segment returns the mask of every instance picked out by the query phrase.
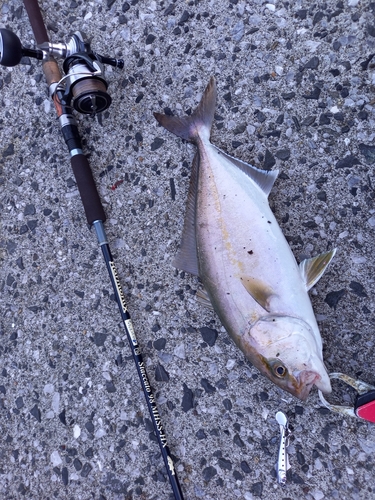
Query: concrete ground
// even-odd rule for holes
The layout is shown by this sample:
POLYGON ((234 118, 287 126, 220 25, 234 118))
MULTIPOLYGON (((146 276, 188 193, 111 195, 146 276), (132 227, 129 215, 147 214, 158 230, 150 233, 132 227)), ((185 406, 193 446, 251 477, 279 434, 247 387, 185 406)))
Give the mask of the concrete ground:
MULTIPOLYGON (((310 294, 324 342, 324 358, 329 371, 339 371, 374 384, 374 192, 375 58, 375 3, 362 0, 290 1, 268 0, 119 1, 40 1, 51 40, 66 40, 73 31, 82 30, 98 53, 125 58, 125 69, 105 72, 113 105, 99 117, 78 116, 79 126, 107 215, 106 228, 164 426, 185 499, 375 499, 374 461, 375 437, 373 424, 324 410, 314 389, 305 404, 283 392, 258 373, 229 339, 214 313, 196 302, 197 278, 174 269, 171 263, 179 245, 194 148, 158 126, 153 111, 184 114, 195 107, 211 75, 216 77, 219 95, 211 141, 234 156, 261 168, 281 171, 269 201, 298 261, 337 246, 337 254, 330 268, 310 294), (278 486, 275 474, 279 437, 275 415, 278 409, 288 414, 294 434, 289 448, 291 469, 286 487, 278 486)), ((68 156, 48 94, 40 62, 26 58, 15 68, 0 67, 0 292, 0 497, 4 499, 171 499, 171 492, 107 274, 94 234, 88 230, 68 156)), ((0 7, 0 26, 13 30, 27 47, 35 43, 22 1, 4 0, 0 7)), ((355 393, 335 381, 331 402, 353 404, 355 393)))

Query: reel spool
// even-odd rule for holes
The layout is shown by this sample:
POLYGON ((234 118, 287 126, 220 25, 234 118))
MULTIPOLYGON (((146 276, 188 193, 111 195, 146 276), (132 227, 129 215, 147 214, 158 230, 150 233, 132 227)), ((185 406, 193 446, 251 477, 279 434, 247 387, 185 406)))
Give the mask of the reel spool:
POLYGON ((72 104, 75 110, 83 114, 94 114, 103 112, 109 107, 112 101, 110 96, 107 92, 108 84, 101 76, 102 70, 98 61, 94 61, 82 52, 71 56, 66 59, 63 66, 66 74, 66 80, 67 90, 72 98, 72 104))
POLYGON ((110 95, 106 92, 107 86, 99 79, 92 77, 89 79, 84 79, 77 82, 72 89, 73 97, 73 106, 77 112, 85 114, 94 114, 102 112, 108 108, 112 101, 110 95))

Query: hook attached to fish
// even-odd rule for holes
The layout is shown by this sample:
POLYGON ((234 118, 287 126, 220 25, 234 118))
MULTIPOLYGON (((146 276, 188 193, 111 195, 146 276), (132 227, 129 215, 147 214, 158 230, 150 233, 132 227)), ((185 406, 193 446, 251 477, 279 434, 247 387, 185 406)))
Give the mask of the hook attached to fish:
POLYGON ((287 417, 283 412, 279 411, 276 414, 276 420, 279 424, 281 434, 279 450, 277 466, 277 475, 278 483, 285 486, 287 479, 287 472, 290 468, 289 460, 287 452, 287 448, 289 445, 289 438, 291 434, 287 417))
POLYGON ((339 372, 329 374, 330 379, 338 379, 357 390, 357 396, 353 406, 337 405, 330 404, 324 397, 321 391, 319 391, 319 396, 321 401, 325 407, 334 412, 340 413, 348 416, 355 417, 375 423, 375 386, 369 384, 363 381, 354 379, 347 375, 339 372))

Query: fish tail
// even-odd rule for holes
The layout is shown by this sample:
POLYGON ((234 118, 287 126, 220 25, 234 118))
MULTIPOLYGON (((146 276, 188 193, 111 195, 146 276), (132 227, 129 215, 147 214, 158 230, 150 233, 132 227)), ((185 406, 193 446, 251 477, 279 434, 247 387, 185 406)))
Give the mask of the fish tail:
POLYGON ((198 106, 190 116, 180 117, 170 116, 159 113, 154 113, 156 120, 165 128, 179 137, 193 143, 196 143, 198 139, 205 136, 209 138, 214 117, 216 101, 216 85, 215 78, 211 77, 198 106))

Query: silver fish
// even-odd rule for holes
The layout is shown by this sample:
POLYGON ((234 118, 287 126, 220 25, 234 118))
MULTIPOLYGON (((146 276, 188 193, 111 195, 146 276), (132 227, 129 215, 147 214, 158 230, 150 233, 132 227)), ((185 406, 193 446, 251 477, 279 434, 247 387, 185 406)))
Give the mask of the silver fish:
POLYGON ((330 380, 323 362, 322 351, 322 340, 307 292, 320 278, 335 254, 334 250, 304 261, 298 266, 287 242, 268 204, 268 197, 279 171, 263 171, 229 155, 209 142, 216 101, 216 82, 212 77, 197 108, 190 116, 177 117, 153 113, 158 122, 169 131, 198 146, 193 163, 182 242, 174 263, 175 267, 199 276, 204 286, 206 301, 211 304, 229 335, 252 363, 275 384, 302 400, 306 399, 313 385, 325 393, 331 392, 330 380))

